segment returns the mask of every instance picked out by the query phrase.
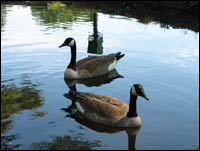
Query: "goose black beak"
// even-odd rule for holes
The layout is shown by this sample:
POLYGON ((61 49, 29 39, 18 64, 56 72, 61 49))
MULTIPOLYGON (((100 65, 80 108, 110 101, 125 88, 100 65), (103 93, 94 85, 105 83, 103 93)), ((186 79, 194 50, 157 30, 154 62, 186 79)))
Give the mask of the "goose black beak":
POLYGON ((58 47, 60 48, 66 46, 63 44, 58 47))
POLYGON ((148 101, 150 99, 144 94, 140 97, 142 97, 148 101))

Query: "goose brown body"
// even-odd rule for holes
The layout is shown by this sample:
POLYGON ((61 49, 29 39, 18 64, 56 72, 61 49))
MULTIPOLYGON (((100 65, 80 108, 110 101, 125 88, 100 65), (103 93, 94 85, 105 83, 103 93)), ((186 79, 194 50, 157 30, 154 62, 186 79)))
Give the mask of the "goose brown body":
POLYGON ((71 92, 65 94, 65 96, 73 101, 77 109, 77 111, 81 113, 83 117, 94 122, 108 126, 119 127, 137 127, 141 126, 141 120, 137 113, 136 108, 137 95, 138 96, 140 96, 148 100, 148 99, 145 94, 142 86, 138 84, 136 84, 131 87, 130 94, 130 102, 129 106, 125 103, 120 100, 110 96, 101 95, 92 93, 81 92, 69 91, 71 92))
POLYGON ((83 110, 83 116, 90 120, 94 122, 101 123, 102 123, 103 121, 104 125, 108 125, 112 126, 116 125, 118 121, 124 117, 125 117, 127 113, 129 108, 128 105, 121 101, 117 99, 110 96, 106 96, 97 94, 80 92, 77 92, 71 95, 68 95, 68 98, 70 98, 74 99, 79 103, 83 110))
POLYGON ((71 49, 71 59, 69 64, 66 69, 64 73, 64 77, 68 79, 84 79, 96 77, 107 74, 108 73, 114 70, 117 64, 117 61, 125 55, 120 53, 122 52, 119 52, 111 54, 99 56, 89 56, 76 62, 76 43, 74 39, 70 37, 65 40, 63 44, 58 47, 69 46, 71 49))
MULTIPOLYGON (((79 60, 76 64, 76 70, 79 77, 84 78, 88 78, 95 77, 107 74, 109 72, 110 72, 108 68, 110 64, 112 64, 116 59, 114 54, 110 55, 96 56, 90 56, 81 60, 79 60)), ((111 71, 115 69, 113 67, 113 69, 111 71)))

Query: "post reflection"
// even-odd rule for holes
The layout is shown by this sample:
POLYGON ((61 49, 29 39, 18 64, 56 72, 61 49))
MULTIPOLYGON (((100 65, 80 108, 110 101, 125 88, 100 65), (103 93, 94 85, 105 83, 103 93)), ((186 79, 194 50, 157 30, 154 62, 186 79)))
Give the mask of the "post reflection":
POLYGON ((99 32, 98 31, 98 17, 96 12, 94 12, 93 15, 93 34, 88 36, 88 48, 87 52, 89 53, 98 54, 103 54, 103 45, 102 47, 103 39, 103 34, 99 32))

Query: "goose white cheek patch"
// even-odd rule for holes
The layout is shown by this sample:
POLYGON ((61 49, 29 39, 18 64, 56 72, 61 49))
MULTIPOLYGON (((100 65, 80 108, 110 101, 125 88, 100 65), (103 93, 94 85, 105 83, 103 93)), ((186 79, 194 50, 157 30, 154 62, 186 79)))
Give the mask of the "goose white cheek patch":
POLYGON ((132 88, 132 94, 134 95, 138 95, 136 91, 134 85, 132 88))
POLYGON ((72 41, 69 43, 70 48, 71 47, 75 46, 74 45, 74 40, 70 40, 72 41))

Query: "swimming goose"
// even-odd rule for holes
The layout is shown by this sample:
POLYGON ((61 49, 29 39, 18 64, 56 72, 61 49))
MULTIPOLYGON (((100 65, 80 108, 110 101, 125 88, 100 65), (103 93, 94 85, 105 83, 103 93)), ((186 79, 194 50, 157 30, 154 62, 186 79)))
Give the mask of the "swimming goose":
POLYGON ((126 54, 121 54, 121 52, 111 54, 107 55, 97 56, 89 56, 76 62, 76 40, 70 37, 66 39, 63 44, 58 47, 60 48, 64 46, 69 46, 71 49, 71 59, 69 64, 66 69, 64 73, 64 77, 68 79, 82 79, 95 77, 99 76, 104 75, 115 69, 118 60, 124 56, 126 54))
MULTIPOLYGON (((135 144, 136 142, 136 138, 139 131, 141 127, 129 128, 112 127, 107 126, 100 124, 97 123, 87 119, 88 118, 84 118, 82 114, 79 112, 77 112, 73 114, 67 114, 66 117, 69 117, 73 119, 80 124, 85 126, 97 132, 102 133, 107 133, 111 134, 121 132, 125 130, 128 136, 128 150, 136 150, 135 144)), ((72 103, 69 107, 65 108, 61 108, 67 113, 71 113, 73 109, 72 105, 73 106, 74 104, 72 103)))
POLYGON ((119 127, 123 128, 132 127, 137 127, 141 126, 141 120, 138 114, 137 113, 136 104, 138 96, 140 96, 146 99, 147 100, 149 100, 145 94, 142 85, 138 84, 135 84, 131 87, 130 92, 130 101, 129 106, 125 103, 117 99, 110 96, 107 96, 90 93, 69 91, 71 92, 65 94, 64 96, 72 100, 73 103, 75 108, 73 113, 78 112, 80 112, 85 118, 94 122, 108 126, 119 127))

